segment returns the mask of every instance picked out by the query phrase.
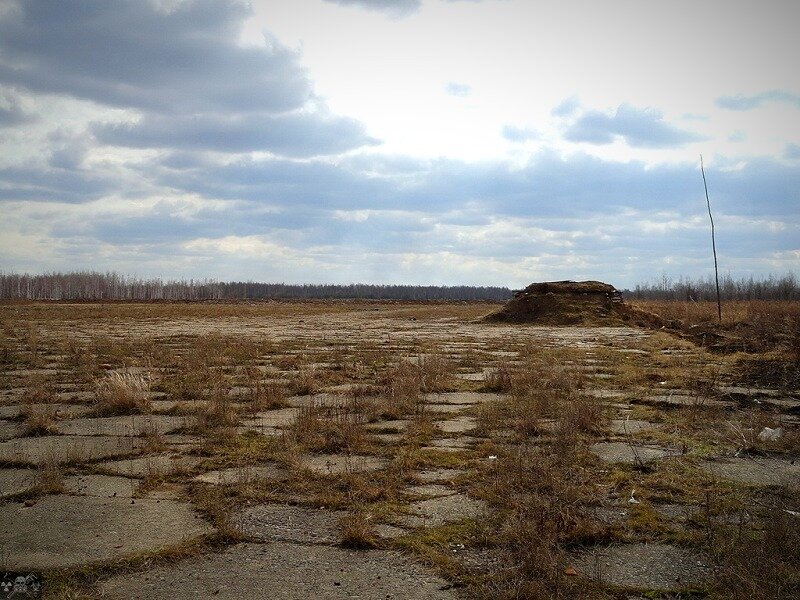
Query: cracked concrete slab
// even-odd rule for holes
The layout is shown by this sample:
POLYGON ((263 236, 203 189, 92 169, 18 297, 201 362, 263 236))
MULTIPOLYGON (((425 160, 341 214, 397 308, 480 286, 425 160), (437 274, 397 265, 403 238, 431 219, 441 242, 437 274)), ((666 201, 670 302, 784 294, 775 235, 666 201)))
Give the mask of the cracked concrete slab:
POLYGON ((127 455, 138 453, 144 444, 144 439, 136 437, 110 436, 48 436, 29 438, 16 438, 0 444, 0 462, 32 464, 39 464, 51 461, 63 463, 73 463, 127 455))
POLYGON ((645 464, 674 454, 675 453, 665 448, 637 445, 632 445, 622 442, 601 442, 591 446, 588 450, 606 462, 624 464, 635 464, 639 460, 645 464))
POLYGON ((269 544, 240 544, 218 553, 157 567, 143 573, 134 573, 114 577, 100 584, 101 593, 114 598, 146 598, 150 600, 192 600, 211 596, 220 600, 253 600, 267 598, 286 600, 342 600, 346 598, 364 598, 406 600, 457 600, 458 596, 452 586, 428 569, 397 552, 376 550, 366 552, 335 547, 276 542, 269 544))
POLYGON ((349 473, 371 472, 385 468, 388 464, 387 460, 380 457, 365 455, 323 454, 308 454, 300 457, 298 462, 300 467, 322 475, 337 475, 349 473))
POLYGON ((24 493, 32 489, 36 482, 36 471, 32 469, 19 469, 11 468, 9 469, 0 469, 0 499, 24 493))
POLYGON ((620 544, 584 553, 576 557, 573 564, 575 569, 581 574, 604 583, 622 587, 661 591, 677 591, 703 585, 707 580, 711 571, 708 562, 698 553, 689 549, 663 544, 645 544, 620 544))
POLYGON ((245 534, 261 541, 286 541, 303 543, 336 544, 341 540, 340 520, 347 512, 277 504, 263 504, 246 508, 234 517, 234 522, 238 523, 245 534))
POLYGON ((0 522, 4 523, 4 548, 10 569, 34 571, 63 568, 116 559, 133 554, 159 550, 211 532, 211 528, 188 504, 165 500, 117 498, 102 498, 87 496, 58 495, 44 497, 30 507, 17 503, 0 505, 0 522))
POLYGON ((154 475, 168 476, 189 471, 200 463, 202 459, 192 456, 159 454, 115 461, 102 462, 95 465, 95 470, 102 472, 128 477, 141 478, 154 475))
POLYGON ((147 415, 129 415, 127 416, 99 417, 95 418, 79 418, 62 421, 57 424, 58 431, 62 434, 69 435, 95 436, 99 435, 110 436, 137 436, 147 433, 153 433, 159 435, 165 434, 186 426, 186 418, 181 416, 147 415))
POLYGON ((211 471, 196 476, 192 481, 215 485, 238 484, 244 484, 267 479, 282 481, 286 480, 289 476, 288 470, 273 464, 266 465, 250 465, 211 471))
POLYGON ((437 527, 449 523, 477 517, 487 509, 483 501, 475 500, 461 493, 451 495, 433 498, 412 503, 409 507, 415 514, 404 516, 398 521, 402 524, 412 527, 437 527))

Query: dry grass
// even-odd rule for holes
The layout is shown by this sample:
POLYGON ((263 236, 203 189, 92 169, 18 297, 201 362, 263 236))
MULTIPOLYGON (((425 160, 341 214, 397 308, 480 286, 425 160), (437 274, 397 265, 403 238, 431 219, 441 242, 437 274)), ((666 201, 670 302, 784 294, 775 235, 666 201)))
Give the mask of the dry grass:
POLYGON ((508 364, 500 364, 488 372, 483 388, 487 391, 502 393, 507 393, 511 391, 513 387, 513 370, 508 364))
POLYGON ((569 563, 567 550, 571 545, 596 542, 603 531, 587 514, 585 507, 590 501, 593 491, 579 469, 574 452, 557 453, 528 446, 523 446, 499 457, 485 474, 483 491, 493 510, 494 518, 484 523, 481 537, 485 543, 500 549, 506 568, 479 584, 480 595, 487 598, 511 599, 592 598, 591 582, 564 575, 569 563))
POLYGON ((295 444, 308 451, 315 452, 331 453, 344 452, 349 454, 363 451, 368 445, 368 438, 363 425, 364 419, 359 413, 351 412, 347 407, 337 408, 314 405, 301 408, 295 423, 288 431, 295 444))
POLYGON ((722 324, 718 326, 716 302, 648 301, 632 301, 637 308, 657 314, 691 337, 721 350, 757 352, 783 351, 797 356, 800 345, 800 301, 729 301, 723 303, 722 324), (720 333, 725 339, 718 339, 720 333))
POLYGON ((292 381, 292 391, 297 395, 310 395, 316 393, 319 388, 317 377, 316 369, 307 365, 303 365, 298 370, 292 381))
POLYGON ((22 430, 24 436, 43 436, 58 433, 55 407, 49 406, 24 406, 22 412, 23 419, 22 430))
POLYGON ((386 406, 383 417, 396 419, 409 414, 413 414, 422 409, 422 381, 419 367, 407 361, 401 361, 386 372, 383 379, 383 396, 386 400, 386 406))
POLYGON ((779 507, 774 506, 762 511, 753 527, 735 527, 716 524, 712 525, 707 549, 713 558, 716 566, 712 597, 729 600, 767 600, 800 597, 800 529, 797 525, 798 517, 779 507))
POLYGON ((379 539, 371 520, 363 511, 358 511, 346 515, 340 519, 339 523, 341 534, 341 538, 340 545, 346 548, 359 549, 368 549, 376 547, 379 539))
POLYGON ((52 494, 60 494, 64 492, 65 486, 64 474, 63 469, 57 458, 53 456, 49 456, 38 467, 35 475, 34 488, 37 494, 45 495, 52 494))
POLYGON ((95 387, 96 397, 94 413, 99 416, 108 416, 147 413, 151 411, 151 405, 148 393, 150 389, 149 377, 139 374, 115 372, 97 382, 95 387))
MULTIPOLYGON (((20 306, 7 324, 11 360, 23 367, 33 361, 59 362, 58 383, 73 383, 79 393, 95 380, 111 396, 111 377, 99 379, 100 370, 135 365, 147 367, 169 400, 201 400, 183 411, 199 411, 196 430, 206 443, 187 452, 204 457, 202 469, 241 467, 243 475, 233 485, 213 486, 191 483, 191 473, 146 471, 144 489, 180 483, 194 505, 220 529, 221 544, 244 539, 233 515, 248 502, 295 502, 349 511, 340 524, 342 545, 358 549, 384 545, 375 534, 376 522, 392 523, 407 510, 406 486, 418 480, 421 469, 452 468, 462 471, 452 488, 489 503, 486 518, 418 531, 406 548, 436 565, 455 584, 467 584, 469 594, 485 599, 622 597, 620 590, 597 590, 594 583, 564 574, 573 551, 611 540, 700 544, 707 529, 713 533, 719 576, 710 593, 713 598, 760 598, 796 595, 795 531, 783 531, 797 518, 779 511, 740 528, 729 528, 723 518, 707 527, 696 521, 677 524, 658 513, 658 503, 700 504, 706 479, 693 461, 702 457, 743 451, 798 453, 798 430, 790 423, 780 442, 765 443, 756 437, 761 428, 781 426, 777 412, 766 406, 721 410, 700 406, 657 410, 633 403, 630 416, 658 422, 661 428, 628 437, 630 441, 680 448, 683 442, 686 455, 665 460, 646 471, 602 463, 585 449, 603 435, 607 413, 600 401, 581 396, 582 387, 623 389, 632 400, 639 391, 671 387, 691 390, 699 397, 719 397, 714 388, 746 374, 748 381, 791 388, 791 372, 800 372, 800 327, 790 312, 771 304, 736 315, 731 312, 721 333, 762 339, 774 327, 787 345, 771 347, 770 354, 715 356, 663 331, 629 343, 647 354, 631 355, 619 351, 629 340, 592 348, 592 355, 614 379, 582 379, 581 370, 589 366, 586 349, 549 348, 538 342, 540 332, 522 330, 499 336, 496 329, 469 337, 451 336, 438 323, 428 324, 421 319, 466 320, 490 311, 489 305, 415 305, 376 303, 228 304, 20 306), (478 416, 479 430, 470 437, 486 436, 468 450, 450 453, 425 449, 439 434, 429 415, 422 400, 426 393, 457 390, 502 392, 507 397, 464 408, 464 414, 478 416), (235 435, 239 410, 258 412, 285 406, 287 393, 309 393, 338 384, 351 384, 340 407, 312 406, 301 410, 300 419, 281 436, 235 435), (309 317, 334 317, 355 331, 345 344, 321 338, 276 336, 272 343, 243 332, 250 322, 288 324, 309 317), (323 476, 299 468, 298 456, 310 452, 380 455, 390 461, 384 471, 323 476), (599 524, 592 509, 600 502, 626 500, 634 487, 643 504, 630 509, 628 521, 613 527, 599 524), (450 543, 465 543, 467 552, 482 550, 500 553, 502 568, 477 575, 460 565, 450 543), (380 417, 414 419, 399 441, 384 445, 373 443, 364 425, 380 417), (250 480, 245 468, 272 460, 287 468, 287 480, 250 480), (374 307, 384 319, 399 319, 397 340, 391 322, 384 331, 356 330, 374 307), (487 371, 486 382, 454 379, 455 366, 487 371), (520 350, 519 361, 497 361, 492 350, 520 350), (293 370, 292 382, 270 382, 265 374, 293 370), (765 566, 761 571, 736 555, 740 550, 765 566), (239 404, 229 397, 232 386, 245 386, 239 404), (691 355, 661 354, 663 348, 689 349, 691 355), (444 348, 465 348, 460 356, 443 353, 444 348), (400 358, 419 355, 418 363, 400 358)), ((7 368, 6 386, 26 385, 30 397, 53 404, 56 377, 22 379, 7 368)), ((163 449, 164 438, 152 430, 143 432, 148 452, 163 449)), ((689 308, 688 318, 705 319, 713 307, 689 308)), ((118 414, 150 410, 135 403, 118 414)), ((733 484, 714 482, 715 489, 730 490, 733 484)))
POLYGON ((264 382, 259 371, 255 369, 248 371, 248 393, 247 397, 250 412, 257 412, 265 410, 281 408, 288 406, 286 402, 286 389, 283 384, 274 382, 264 382))

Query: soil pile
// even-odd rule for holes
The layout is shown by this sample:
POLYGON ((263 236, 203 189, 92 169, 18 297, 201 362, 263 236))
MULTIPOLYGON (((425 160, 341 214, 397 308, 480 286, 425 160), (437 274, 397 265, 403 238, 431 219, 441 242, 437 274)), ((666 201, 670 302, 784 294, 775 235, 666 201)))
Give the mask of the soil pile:
POLYGON ((596 281, 560 281, 552 282, 533 283, 524 289, 514 293, 514 297, 500 310, 485 317, 484 321, 499 323, 529 323, 543 325, 576 325, 609 326, 629 324, 648 324, 649 318, 654 316, 634 309, 624 303, 621 293, 611 285, 596 281))

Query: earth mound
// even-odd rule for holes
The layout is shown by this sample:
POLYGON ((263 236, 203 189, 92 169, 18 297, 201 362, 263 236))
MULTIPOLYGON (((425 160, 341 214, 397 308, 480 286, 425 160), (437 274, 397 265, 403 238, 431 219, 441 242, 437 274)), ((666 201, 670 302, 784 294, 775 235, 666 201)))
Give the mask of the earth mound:
POLYGON ((559 281, 534 283, 522 290, 516 291, 513 298, 500 310, 484 317, 484 321, 494 323, 528 323, 544 325, 578 325, 611 326, 629 324, 645 319, 647 315, 630 307, 624 303, 621 293, 611 285, 597 281, 559 281))

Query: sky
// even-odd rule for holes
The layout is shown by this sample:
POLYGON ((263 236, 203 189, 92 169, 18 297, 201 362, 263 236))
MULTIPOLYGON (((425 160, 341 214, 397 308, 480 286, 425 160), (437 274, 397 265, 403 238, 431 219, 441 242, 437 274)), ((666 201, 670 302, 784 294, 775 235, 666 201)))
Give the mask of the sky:
POLYGON ((595 278, 623 288, 666 277, 708 277, 713 271, 709 222, 700 164, 702 154, 716 230, 720 270, 738 278, 800 271, 800 47, 800 4, 792 0, 671 0, 43 0, 5 0, 0 3, 0 270, 8 272, 95 270, 150 277, 286 282, 524 286, 533 281, 595 278))

